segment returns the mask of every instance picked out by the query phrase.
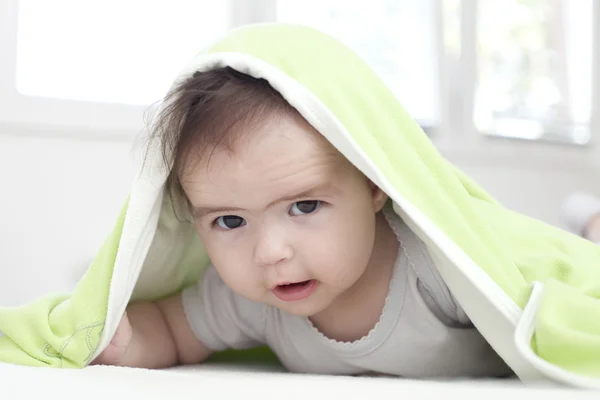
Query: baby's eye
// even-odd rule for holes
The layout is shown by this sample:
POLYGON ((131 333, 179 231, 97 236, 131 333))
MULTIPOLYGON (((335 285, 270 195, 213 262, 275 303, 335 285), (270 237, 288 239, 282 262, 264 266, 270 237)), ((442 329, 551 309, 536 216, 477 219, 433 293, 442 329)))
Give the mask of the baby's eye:
POLYGON ((215 224, 222 229, 229 230, 238 228, 246 224, 245 220, 241 217, 233 215, 228 215, 219 217, 215 220, 215 224))
POLYGON ((292 204, 290 211, 291 215, 302 215, 309 214, 315 211, 321 204, 320 200, 311 200, 307 201, 300 201, 292 204))

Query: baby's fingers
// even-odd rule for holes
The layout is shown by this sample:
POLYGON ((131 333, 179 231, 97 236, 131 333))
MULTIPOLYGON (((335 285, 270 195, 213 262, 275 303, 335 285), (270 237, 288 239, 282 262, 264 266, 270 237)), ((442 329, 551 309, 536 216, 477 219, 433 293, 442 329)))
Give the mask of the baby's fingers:
POLYGON ((125 314, 118 326, 113 338, 107 347, 91 364, 118 365, 122 362, 131 342, 132 336, 132 329, 126 314, 125 314))
POLYGON ((132 334, 132 329, 126 312, 123 316, 111 341, 111 345, 121 348, 127 348, 131 342, 132 334))

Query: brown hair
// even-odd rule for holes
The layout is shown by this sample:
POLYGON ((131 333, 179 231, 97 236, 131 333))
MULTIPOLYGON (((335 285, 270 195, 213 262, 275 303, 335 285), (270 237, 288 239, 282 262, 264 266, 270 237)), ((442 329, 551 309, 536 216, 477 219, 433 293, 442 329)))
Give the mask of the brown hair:
POLYGON ((187 166, 191 156, 207 155, 219 146, 231 150, 243 132, 255 127, 271 116, 298 112, 265 80, 252 77, 228 67, 202 72, 197 72, 172 89, 164 99, 165 106, 157 116, 150 137, 150 141, 157 141, 164 163, 171 168, 166 183, 166 188, 170 195, 184 198, 180 180, 181 175, 187 166))

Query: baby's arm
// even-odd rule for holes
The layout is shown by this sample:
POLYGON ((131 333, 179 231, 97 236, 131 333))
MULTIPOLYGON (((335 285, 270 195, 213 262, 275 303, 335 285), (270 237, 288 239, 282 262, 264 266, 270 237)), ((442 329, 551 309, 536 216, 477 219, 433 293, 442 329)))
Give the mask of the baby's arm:
POLYGON ((600 244, 600 212, 591 217, 589 221, 586 225, 583 236, 591 241, 595 243, 600 244))
POLYGON ((198 363, 204 360, 211 354, 211 350, 201 343, 192 332, 184 311, 180 295, 176 295, 154 302, 136 302, 129 305, 110 344, 92 363, 144 368, 164 368, 176 365, 198 363))

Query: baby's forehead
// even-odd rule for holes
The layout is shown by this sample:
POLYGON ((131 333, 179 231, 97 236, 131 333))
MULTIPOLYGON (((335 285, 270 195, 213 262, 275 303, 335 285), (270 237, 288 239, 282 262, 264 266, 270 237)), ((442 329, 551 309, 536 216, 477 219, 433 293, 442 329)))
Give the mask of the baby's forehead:
POLYGON ((339 152, 330 149, 314 154, 308 154, 290 146, 283 153, 272 154, 269 147, 259 149, 251 156, 245 157, 240 153, 223 151, 213 153, 211 159, 181 178, 187 192, 199 202, 206 200, 213 202, 225 196, 227 201, 258 197, 280 197, 292 195, 317 188, 321 192, 327 192, 332 195, 339 191, 335 190, 353 168, 339 152))
POLYGON ((283 116, 279 115, 261 124, 250 127, 246 126, 247 132, 237 132, 238 141, 228 143, 224 146, 217 145, 196 154, 196 158, 183 172, 180 178, 187 191, 193 191, 201 195, 218 196, 222 193, 233 194, 237 193, 241 196, 248 196, 250 192, 258 190, 281 193, 298 191, 305 187, 331 185, 355 169, 332 144, 302 118, 298 116, 283 116))
POLYGON ((333 165, 347 163, 346 159, 327 139, 301 118, 279 118, 270 119, 259 126, 248 126, 240 128, 245 131, 235 133, 236 140, 223 143, 217 143, 198 154, 200 163, 207 165, 216 159, 224 165, 233 165, 246 162, 252 164, 265 161, 277 162, 282 160, 291 161, 307 161, 318 158, 325 160, 333 165))
POLYGON ((254 153, 250 155, 233 151, 215 152, 197 167, 188 171, 188 175, 194 175, 207 184, 212 184, 218 181, 242 184, 246 182, 257 182, 268 181, 284 183, 305 180, 336 180, 346 170, 350 168, 350 164, 338 152, 325 152, 308 154, 298 149, 288 149, 282 152, 272 153, 265 147, 264 152, 254 153))

